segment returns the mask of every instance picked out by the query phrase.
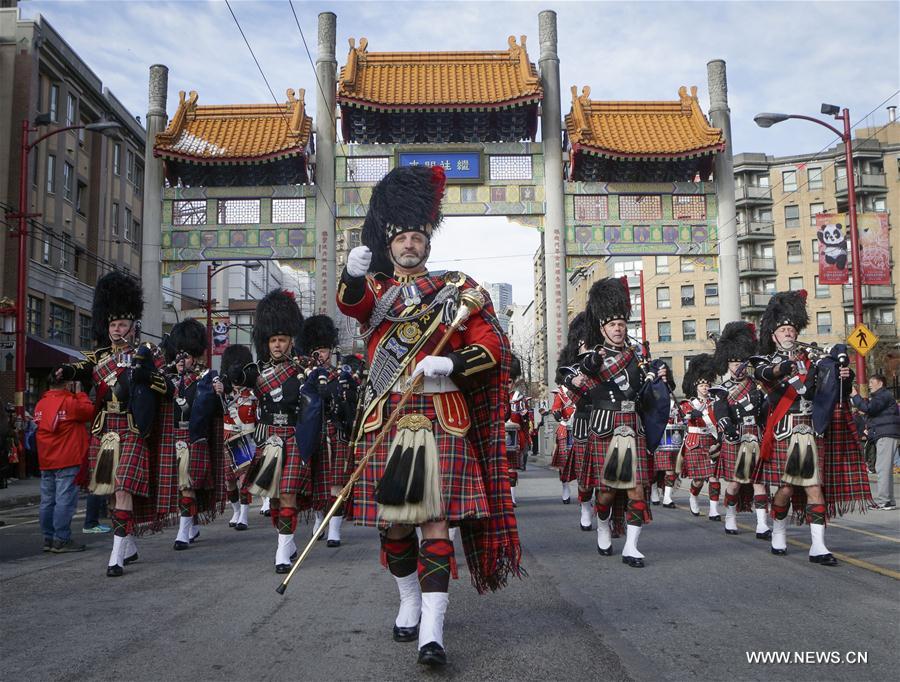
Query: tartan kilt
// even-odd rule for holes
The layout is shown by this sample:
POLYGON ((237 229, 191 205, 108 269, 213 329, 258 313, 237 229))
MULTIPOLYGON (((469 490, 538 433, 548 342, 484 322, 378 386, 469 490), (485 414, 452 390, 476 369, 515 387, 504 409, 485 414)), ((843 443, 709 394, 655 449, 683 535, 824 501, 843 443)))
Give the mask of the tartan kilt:
POLYGON ((140 435, 129 431, 127 415, 121 414, 107 414, 101 434, 91 436, 88 457, 91 472, 96 467, 102 436, 109 431, 119 433, 120 441, 119 463, 115 473, 115 492, 124 492, 140 497, 148 497, 150 493, 150 476, 149 455, 146 441, 140 435))
POLYGON ((674 470, 675 465, 678 453, 678 450, 665 449, 661 447, 655 451, 653 456, 654 466, 654 472, 662 472, 674 470))
MULTIPOLYGON (((404 407, 403 414, 423 414, 432 421, 441 467, 442 494, 444 503, 444 518, 455 526, 455 522, 487 518, 491 515, 484 480, 472 446, 467 436, 457 436, 444 431, 437 418, 432 396, 428 394, 413 394, 404 407)), ((374 452, 354 489, 352 514, 354 522, 358 525, 385 527, 390 524, 379 521, 375 492, 376 487, 384 472, 391 442, 397 433, 394 427, 374 452)), ((380 429, 362 435, 357 455, 361 457, 373 445, 380 429)), ((401 398, 401 394, 392 392, 382 408, 385 421, 401 398)))
MULTIPOLYGON (((766 461, 760 460, 753 482, 779 487, 783 486, 782 477, 786 466, 788 455, 788 445, 790 441, 790 435, 779 441, 775 439, 772 451, 772 456, 766 461)), ((824 467, 825 459, 825 444, 822 438, 816 436, 815 441, 817 452, 817 465, 821 479, 827 478, 824 467)), ((793 414, 793 425, 807 425, 812 429, 812 416, 793 414)))
POLYGON ((283 464, 279 486, 279 494, 297 494, 297 511, 309 510, 312 491, 312 474, 311 465, 305 464, 301 458, 295 435, 295 427, 291 425, 286 426, 262 425, 265 435, 258 444, 257 452, 254 458, 262 456, 266 439, 272 436, 278 436, 283 442, 283 464))
POLYGON ((710 449, 716 442, 716 438, 708 434, 698 434, 698 446, 689 450, 686 443, 683 452, 683 463, 681 477, 685 478, 705 480, 716 475, 717 469, 717 463, 711 462, 709 457, 710 449))
MULTIPOLYGON (((573 436, 572 445, 569 451, 569 456, 564 470, 564 474, 568 480, 573 480, 580 479, 580 475, 588 442, 586 438, 583 439, 575 438, 573 434, 579 431, 575 429, 575 423, 574 421, 572 430, 573 436)), ((575 421, 582 419, 576 413, 575 421)))
POLYGON ((635 487, 651 482, 652 455, 647 452, 645 439, 642 426, 636 412, 615 412, 612 427, 608 435, 600 436, 590 429, 581 465, 580 473, 578 477, 580 488, 587 490, 594 488, 606 489, 602 482, 602 475, 606 454, 613 437, 613 432, 616 427, 623 426, 629 426, 635 431, 637 448, 636 457, 636 468, 635 487))
POLYGON ((568 430, 565 426, 559 425, 556 431, 556 444, 551 461, 550 467, 562 470, 567 460, 568 454, 568 430))
POLYGON ((852 512, 866 512, 873 503, 866 465, 856 427, 850 414, 849 406, 846 402, 837 406, 824 438, 824 477, 825 481, 824 492, 828 519, 852 512))
POLYGON ((319 452, 313 461, 312 482, 312 508, 317 511, 328 511, 335 497, 331 494, 332 487, 343 488, 352 472, 352 464, 349 451, 349 444, 341 439, 334 423, 326 420, 325 425, 325 433, 320 444, 319 452))
MULTIPOLYGON (((730 482, 735 480, 734 475, 735 468, 737 461, 737 454, 740 448, 741 444, 740 440, 733 442, 723 439, 718 462, 718 473, 720 477, 726 481, 730 482)), ((751 435, 756 436, 761 445, 763 435, 760 429, 754 425, 742 425, 741 431, 741 435, 751 435)))

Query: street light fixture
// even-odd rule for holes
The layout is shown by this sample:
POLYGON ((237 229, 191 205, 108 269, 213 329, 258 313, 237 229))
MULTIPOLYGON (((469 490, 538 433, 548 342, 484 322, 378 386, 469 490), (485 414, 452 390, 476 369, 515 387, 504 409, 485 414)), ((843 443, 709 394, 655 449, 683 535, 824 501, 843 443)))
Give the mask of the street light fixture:
POLYGON ((28 157, 31 150, 45 139, 69 130, 82 129, 110 136, 116 133, 121 127, 120 123, 103 121, 91 124, 66 126, 52 130, 29 143, 29 134, 40 131, 38 127, 52 122, 48 114, 38 114, 33 126, 28 120, 23 118, 21 128, 19 190, 19 211, 6 214, 8 219, 16 219, 18 224, 16 232, 18 239, 18 266, 17 291, 15 309, 16 318, 15 391, 15 404, 18 417, 24 420, 24 413, 26 333, 26 303, 28 259, 27 254, 28 219, 39 217, 41 213, 31 213, 27 211, 28 203, 27 187, 28 169, 28 157))
MULTIPOLYGON (((798 119, 813 122, 830 130, 843 142, 847 172, 848 202, 852 256, 852 281, 854 325, 858 326, 863 323, 862 296, 860 266, 860 248, 857 224, 857 214, 854 171, 852 153, 852 140, 849 110, 845 108, 841 110, 837 105, 823 103, 820 110, 822 114, 829 115, 843 122, 843 131, 818 118, 796 114, 770 113, 761 113, 754 117, 754 121, 763 129, 788 119, 798 119)), ((865 357, 857 353, 856 358, 856 368, 857 380, 861 383, 865 383, 866 379, 865 357)))
POLYGON ((251 263, 234 263, 227 265, 219 266, 217 261, 212 261, 207 267, 207 294, 204 306, 206 309, 206 319, 207 341, 206 364, 209 369, 212 365, 212 307, 215 302, 212 298, 212 279, 214 275, 227 269, 234 267, 242 267, 248 270, 256 271, 262 268, 262 263, 258 261, 251 263))

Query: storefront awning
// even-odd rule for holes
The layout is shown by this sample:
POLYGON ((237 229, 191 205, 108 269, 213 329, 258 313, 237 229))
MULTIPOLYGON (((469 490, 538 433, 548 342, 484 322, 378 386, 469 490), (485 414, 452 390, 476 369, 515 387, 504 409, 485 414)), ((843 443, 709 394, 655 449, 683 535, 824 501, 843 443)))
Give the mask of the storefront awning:
POLYGON ((60 344, 56 344, 28 335, 26 343, 26 369, 35 369, 54 368, 61 364, 84 359, 84 355, 78 350, 60 344))

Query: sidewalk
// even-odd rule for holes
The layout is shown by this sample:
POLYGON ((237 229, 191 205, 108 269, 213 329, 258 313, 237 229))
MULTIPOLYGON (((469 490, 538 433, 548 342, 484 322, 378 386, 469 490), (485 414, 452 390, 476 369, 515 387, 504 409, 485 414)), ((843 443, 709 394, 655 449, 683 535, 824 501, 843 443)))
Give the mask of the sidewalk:
POLYGON ((9 479, 8 483, 8 487, 4 489, 0 489, 0 509, 8 509, 12 508, 39 504, 40 500, 40 478, 29 478, 27 479, 14 481, 9 479))

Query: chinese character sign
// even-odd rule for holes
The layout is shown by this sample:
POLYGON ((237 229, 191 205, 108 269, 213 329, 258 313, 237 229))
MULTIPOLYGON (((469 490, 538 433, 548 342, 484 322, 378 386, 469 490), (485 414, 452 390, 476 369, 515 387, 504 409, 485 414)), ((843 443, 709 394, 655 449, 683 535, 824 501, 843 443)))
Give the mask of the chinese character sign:
POLYGON ((435 152, 398 152, 398 166, 423 166, 430 167, 438 165, 443 167, 448 181, 477 180, 481 180, 481 153, 477 152, 457 152, 453 153, 435 152))
POLYGON ((850 241, 847 214, 817 214, 816 219, 816 226, 818 243, 819 265, 819 284, 824 285, 842 285, 847 283, 849 278, 849 253, 850 241))
POLYGON ((857 227, 859 234, 860 251, 861 283, 865 285, 891 285, 889 226, 887 213, 862 213, 857 215, 857 227))

